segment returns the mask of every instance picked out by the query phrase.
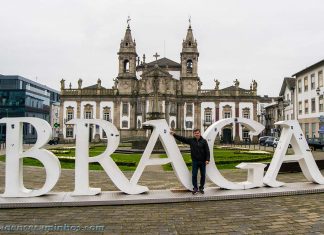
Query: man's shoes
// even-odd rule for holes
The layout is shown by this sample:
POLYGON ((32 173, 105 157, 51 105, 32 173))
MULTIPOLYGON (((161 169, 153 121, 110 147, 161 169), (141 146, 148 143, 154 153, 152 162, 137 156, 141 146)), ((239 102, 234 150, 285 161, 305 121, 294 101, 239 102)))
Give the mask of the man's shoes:
POLYGON ((204 194, 204 189, 203 188, 199 188, 200 193, 203 194, 204 194))
POLYGON ((193 195, 196 195, 198 193, 198 189, 196 188, 194 188, 192 192, 193 195))

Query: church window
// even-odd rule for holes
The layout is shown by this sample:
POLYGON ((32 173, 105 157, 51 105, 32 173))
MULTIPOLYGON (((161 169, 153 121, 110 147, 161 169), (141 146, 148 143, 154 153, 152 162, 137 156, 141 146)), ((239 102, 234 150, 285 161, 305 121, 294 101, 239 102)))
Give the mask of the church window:
POLYGON ((88 104, 84 106, 84 118, 87 119, 92 119, 93 117, 93 106, 89 104, 88 104))
POLYGON ((111 111, 110 107, 105 107, 103 110, 103 119, 107 121, 111 122, 111 117, 110 119, 111 115, 111 111))
POLYGON ((224 114, 224 118, 231 118, 231 112, 225 112, 224 114))
POLYGON ((128 128, 128 121, 124 120, 123 122, 122 120, 122 128, 128 128))
POLYGON ((175 121, 173 119, 171 122, 171 128, 174 129, 175 127, 175 121))
POLYGON ((175 103, 171 103, 170 108, 170 114, 176 114, 176 104, 175 103))
POLYGON ((186 128, 191 129, 193 125, 193 122, 191 121, 186 121, 186 128))
POLYGON ((122 108, 122 115, 124 116, 128 116, 128 103, 123 103, 122 108))
POLYGON ((205 108, 204 115, 204 124, 211 124, 212 122, 212 115, 211 110, 212 112, 211 108, 205 108))
POLYGON ((129 71, 129 60, 124 60, 124 64, 123 65, 124 67, 123 68, 125 73, 128 73, 129 71))
POLYGON ((245 108, 242 110, 242 114, 243 118, 249 119, 250 117, 250 108, 245 108))
POLYGON ((190 59, 188 60, 187 61, 187 73, 192 73, 193 67, 193 63, 191 59, 190 59))
POLYGON ((90 111, 86 111, 85 113, 85 117, 83 118, 88 119, 92 119, 92 112, 90 111))
POLYGON ((186 107, 186 116, 188 116, 188 117, 193 115, 193 105, 191 104, 187 104, 186 107))

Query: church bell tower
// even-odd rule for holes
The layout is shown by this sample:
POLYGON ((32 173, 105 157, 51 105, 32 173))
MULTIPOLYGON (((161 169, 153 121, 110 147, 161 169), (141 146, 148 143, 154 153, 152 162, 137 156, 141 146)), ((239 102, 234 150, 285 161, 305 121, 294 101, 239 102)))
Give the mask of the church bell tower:
POLYGON ((120 47, 118 54, 119 66, 119 70, 117 79, 118 81, 118 89, 120 94, 132 94, 137 81, 136 74, 136 60, 137 56, 136 49, 136 44, 135 40, 132 39, 131 31, 129 23, 128 23, 124 38, 124 39, 121 40, 120 47))
POLYGON ((194 37, 193 34, 190 19, 189 21, 189 26, 185 40, 183 40, 182 47, 182 52, 180 53, 181 61, 181 68, 180 79, 182 83, 182 93, 185 94, 193 94, 197 93, 197 92, 200 87, 200 80, 198 76, 198 61, 199 53, 197 47, 197 42, 194 37))

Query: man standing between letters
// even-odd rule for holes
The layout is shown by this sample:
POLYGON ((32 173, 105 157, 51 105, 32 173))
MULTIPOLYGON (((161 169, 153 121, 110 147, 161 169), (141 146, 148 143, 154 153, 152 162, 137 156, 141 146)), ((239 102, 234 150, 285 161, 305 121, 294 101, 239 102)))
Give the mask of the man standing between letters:
POLYGON ((194 138, 188 138, 175 134, 175 132, 171 131, 170 134, 174 136, 174 138, 182 142, 190 145, 192 164, 192 183, 194 187, 192 192, 193 194, 197 194, 198 190, 197 180, 198 170, 199 168, 201 177, 200 179, 200 183, 199 190, 203 195, 204 191, 204 187, 206 175, 206 165, 209 163, 210 159, 210 154, 209 147, 207 142, 201 135, 201 133, 199 129, 195 129, 193 132, 194 136, 194 138))

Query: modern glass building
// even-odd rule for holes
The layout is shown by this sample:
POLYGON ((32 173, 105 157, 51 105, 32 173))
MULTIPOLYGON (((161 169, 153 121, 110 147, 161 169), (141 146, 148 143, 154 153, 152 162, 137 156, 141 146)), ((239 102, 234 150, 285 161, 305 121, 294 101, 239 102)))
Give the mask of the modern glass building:
MULTIPOLYGON (((52 104, 59 102, 60 98, 59 92, 44 85, 23 77, 15 75, 0 75, 0 118, 7 117, 37 117, 50 122, 51 118, 51 108, 52 104)), ((37 134, 31 125, 25 124, 24 127, 24 141, 27 143, 32 143, 35 141, 37 134)), ((0 141, 5 139, 6 128, 5 125, 0 125, 0 141)))

